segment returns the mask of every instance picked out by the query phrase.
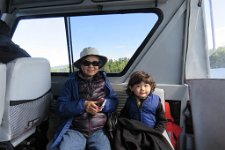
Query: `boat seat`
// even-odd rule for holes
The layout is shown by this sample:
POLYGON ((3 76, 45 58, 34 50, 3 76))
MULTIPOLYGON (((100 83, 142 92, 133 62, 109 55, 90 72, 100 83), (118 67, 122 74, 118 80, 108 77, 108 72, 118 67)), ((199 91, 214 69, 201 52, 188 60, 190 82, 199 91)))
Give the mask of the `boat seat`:
MULTIPOLYGON (((154 94, 158 95, 160 97, 161 101, 164 111, 165 113, 165 101, 164 94, 165 96, 164 91, 164 90, 159 88, 155 88, 154 94)), ((163 135, 167 140, 170 144, 173 149, 174 149, 173 145, 172 144, 168 134, 166 130, 164 130, 163 134, 162 132, 163 135)))
MULTIPOLYGON (((112 84, 113 88, 117 94, 119 101, 118 107, 117 108, 117 112, 121 112, 120 111, 123 107, 125 104, 127 98, 126 89, 127 85, 126 83, 124 84, 112 84)), ((165 112, 165 105, 164 90, 159 88, 155 88, 155 89, 154 93, 158 95, 160 97, 161 101, 161 103, 163 104, 163 108, 165 112)), ((166 131, 165 129, 163 133, 163 135, 169 143, 172 149, 174 150, 174 148, 166 131)), ((47 149, 49 149, 49 147, 52 143, 52 141, 49 142, 51 143, 48 143, 47 149)))
POLYGON ((4 108, 3 121, 0 127, 0 142, 5 141, 9 141, 14 147, 20 143, 34 133, 37 126, 47 117, 47 113, 51 97, 51 84, 50 65, 48 60, 44 58, 37 58, 26 57, 22 58, 18 58, 6 64, 6 75, 7 73, 6 82, 6 91, 4 108))
POLYGON ((225 132, 224 128, 225 122, 225 92, 223 91, 225 88, 225 80, 223 79, 195 79, 187 81, 189 88, 190 98, 192 113, 193 121, 194 137, 195 149, 198 150, 225 150, 225 143, 223 137, 225 137, 225 132))
POLYGON ((5 98, 6 82, 6 65, 2 63, 0 63, 0 127, 2 123, 2 119, 4 110, 5 98))

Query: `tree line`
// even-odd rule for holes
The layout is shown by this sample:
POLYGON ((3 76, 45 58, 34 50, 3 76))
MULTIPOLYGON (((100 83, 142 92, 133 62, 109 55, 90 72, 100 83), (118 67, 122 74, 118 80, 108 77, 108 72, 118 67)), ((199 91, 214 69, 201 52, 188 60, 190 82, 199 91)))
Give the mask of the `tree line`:
POLYGON ((214 53, 209 57, 210 63, 210 68, 225 68, 225 47, 220 47, 216 49, 215 53, 214 53))
MULTIPOLYGON (((122 71, 128 63, 129 59, 128 57, 122 57, 124 58, 114 59, 109 59, 105 66, 103 68, 104 71, 108 73, 118 73, 122 71)), ((225 47, 218 47, 215 52, 209 57, 210 63, 210 68, 225 68, 225 47)), ((52 67, 51 71, 54 72, 69 72, 69 66, 67 65, 64 66, 52 67)), ((76 68, 75 70, 77 70, 76 68)))
POLYGON ((103 68, 104 71, 108 73, 118 73, 122 71, 125 67, 127 64, 129 60, 129 58, 125 57, 124 58, 120 58, 117 60, 109 59, 109 60, 103 68))
MULTIPOLYGON (((125 67, 127 64, 129 60, 129 58, 127 57, 122 57, 124 58, 114 59, 109 59, 108 61, 102 69, 103 70, 108 73, 118 73, 122 71, 125 67)), ((61 66, 53 67, 51 69, 51 72, 69 72, 69 65, 65 65, 61 66)), ((75 71, 79 69, 75 68, 75 71)))

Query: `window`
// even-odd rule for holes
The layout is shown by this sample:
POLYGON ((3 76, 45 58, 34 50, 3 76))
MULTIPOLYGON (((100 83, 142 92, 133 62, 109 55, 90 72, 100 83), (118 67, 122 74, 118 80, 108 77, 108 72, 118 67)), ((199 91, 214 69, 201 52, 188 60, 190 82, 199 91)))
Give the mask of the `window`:
POLYGON ((225 14, 221 13, 224 8, 225 4, 225 0, 215 0, 217 1, 212 0, 203 1, 205 2, 206 28, 207 26, 208 44, 209 56, 210 64, 210 70, 211 78, 225 78, 225 22, 224 17, 225 19, 225 14))
MULTIPOLYGON (((125 67, 130 59, 146 38, 158 20, 157 14, 153 13, 129 13, 125 14, 110 14, 104 15, 82 16, 69 16, 71 31, 73 61, 79 59, 81 50, 89 46, 97 48, 101 54, 107 56, 109 60, 103 69, 108 73, 119 73, 124 70, 125 67)), ((58 18, 30 19, 24 19, 20 21, 13 37, 13 41, 24 49, 33 57, 46 57, 50 62, 52 72, 69 72, 69 59, 65 25, 63 16, 58 18)))
POLYGON ((28 52, 32 57, 43 57, 49 60, 51 67, 51 71, 54 72, 69 72, 69 70, 68 66, 69 66, 67 45, 64 18, 60 17, 62 18, 54 18, 36 19, 32 19, 22 20, 20 21, 16 30, 13 36, 13 41, 28 52))
POLYGON ((132 13, 128 14, 118 14, 98 15, 92 16, 72 17, 70 18, 71 22, 73 53, 74 60, 77 60, 79 58, 80 54, 79 54, 82 49, 86 47, 94 47, 98 49, 101 54, 107 56, 109 60, 107 64, 105 65, 104 70, 108 73, 120 73, 124 68, 129 60, 150 32, 156 23, 158 19, 157 15, 153 13, 132 13))

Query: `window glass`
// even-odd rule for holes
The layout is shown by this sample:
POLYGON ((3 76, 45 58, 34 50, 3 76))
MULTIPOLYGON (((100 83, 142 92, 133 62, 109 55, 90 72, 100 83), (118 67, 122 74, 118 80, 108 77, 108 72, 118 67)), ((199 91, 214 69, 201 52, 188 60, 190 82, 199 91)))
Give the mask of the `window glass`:
POLYGON ((51 71, 54 72, 69 72, 68 64, 69 64, 68 58, 68 54, 66 38, 64 19, 62 18, 46 18, 44 19, 33 19, 21 20, 18 25, 12 39, 14 42, 24 49, 33 57, 43 57, 49 60, 51 67, 51 71))
POLYGON ((153 13, 132 13, 128 14, 114 14, 102 15, 88 16, 72 17, 70 18, 71 22, 73 54, 74 61, 80 57, 80 52, 83 48, 88 47, 94 47, 98 49, 101 54, 107 56, 109 60, 107 64, 104 66, 104 70, 108 73, 117 73, 122 72, 129 60, 133 55, 134 53, 142 43, 146 37, 150 32, 156 23, 158 19, 157 15, 153 13))
MULTIPOLYGON (((138 48, 150 32, 158 20, 158 16, 154 13, 131 13, 127 14, 110 14, 104 15, 82 16, 70 16, 70 22, 72 43, 73 59, 75 61, 79 59, 82 49, 89 46, 97 48, 101 54, 107 56, 109 60, 103 69, 108 73, 119 73, 123 71, 128 62, 138 48)), ((59 18, 30 19, 21 20, 19 23, 13 36, 13 41, 28 52, 33 57, 46 57, 50 62, 52 72, 69 72, 69 63, 64 19, 63 17, 59 18)))
POLYGON ((220 12, 224 11, 225 5, 225 1, 223 0, 208 0, 203 2, 205 2, 205 9, 206 23, 208 39, 209 58, 210 62, 210 70, 211 78, 225 78, 225 22, 224 17, 225 19, 225 14, 220 12))

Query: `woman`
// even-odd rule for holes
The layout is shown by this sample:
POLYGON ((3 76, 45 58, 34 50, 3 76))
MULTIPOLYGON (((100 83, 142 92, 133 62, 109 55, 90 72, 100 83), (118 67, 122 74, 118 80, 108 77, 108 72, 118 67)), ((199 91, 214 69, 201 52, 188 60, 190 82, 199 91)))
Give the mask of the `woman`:
POLYGON ((116 94, 112 88, 108 79, 107 78, 105 73, 99 70, 100 68, 104 66, 107 61, 107 57, 100 55, 99 54, 97 49, 91 47, 87 47, 80 54, 80 59, 75 62, 74 66, 80 70, 71 75, 69 80, 66 82, 65 87, 61 95, 58 99, 58 111, 63 121, 63 123, 52 144, 50 149, 54 149, 57 147, 61 150, 83 150, 87 148, 89 150, 111 150, 110 143, 105 133, 104 128, 107 118, 107 114, 116 111, 118 100, 116 94))

